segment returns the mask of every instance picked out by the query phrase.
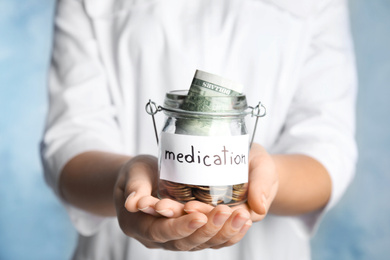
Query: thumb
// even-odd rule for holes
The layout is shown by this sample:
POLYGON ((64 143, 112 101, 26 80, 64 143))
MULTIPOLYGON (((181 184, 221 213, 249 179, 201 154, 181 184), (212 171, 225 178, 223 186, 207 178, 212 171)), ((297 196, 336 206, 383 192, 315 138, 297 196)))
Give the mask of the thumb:
POLYGON ((121 170, 125 176, 123 186, 123 190, 125 202, 124 204, 126 209, 131 212, 137 212, 140 208, 139 202, 142 198, 143 204, 141 207, 142 209, 156 203, 157 198, 152 197, 156 192, 158 171, 157 164, 157 158, 151 156, 145 155, 141 155, 135 157, 128 162, 121 170))
POLYGON ((272 158, 262 146, 255 144, 252 147, 250 155, 249 180, 248 195, 248 203, 251 209, 256 213, 260 215, 265 215, 268 211, 271 204, 276 193, 277 188, 278 184, 278 178, 274 162, 272 158))

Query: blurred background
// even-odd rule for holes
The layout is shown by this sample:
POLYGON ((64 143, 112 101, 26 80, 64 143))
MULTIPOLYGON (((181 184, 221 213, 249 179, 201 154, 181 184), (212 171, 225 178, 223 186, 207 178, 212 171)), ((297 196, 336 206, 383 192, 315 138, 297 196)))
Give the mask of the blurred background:
MULTIPOLYGON (((44 117, 47 109, 46 90, 46 72, 49 62, 55 0, 0 0, 0 260, 34 259, 45 260, 53 259, 60 260, 69 259, 76 242, 76 234, 64 210, 44 182, 40 162, 38 148, 44 124, 44 117)), ((359 78, 359 94, 357 106, 357 137, 359 149, 359 159, 356 178, 342 200, 325 218, 312 242, 313 252, 313 260, 384 260, 390 259, 390 74, 390 0, 350 0, 351 24, 355 45, 359 78)))

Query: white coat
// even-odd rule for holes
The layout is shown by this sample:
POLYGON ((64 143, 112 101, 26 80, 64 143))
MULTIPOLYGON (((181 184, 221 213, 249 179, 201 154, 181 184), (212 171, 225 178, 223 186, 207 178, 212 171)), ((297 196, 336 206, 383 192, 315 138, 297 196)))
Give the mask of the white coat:
MULTIPOLYGON (((354 139, 356 82, 353 52, 349 30, 346 1, 276 0, 141 0, 58 0, 55 22, 53 57, 49 75, 49 110, 46 130, 42 143, 42 153, 46 180, 57 194, 59 174, 66 162, 77 154, 90 150, 102 150, 134 155, 142 153, 157 154, 151 118, 145 111, 145 103, 151 99, 161 105, 166 91, 189 88, 196 68, 226 77, 242 84, 250 105, 256 105, 260 101, 267 107, 267 116, 260 121, 255 141, 263 145, 272 153, 299 153, 308 155, 320 161, 328 170, 332 180, 332 197, 326 209, 301 216, 287 217, 268 215, 265 220, 254 224, 241 242, 228 248, 195 252, 173 252, 156 249, 148 249, 135 240, 127 237, 122 233, 115 218, 101 218, 64 203, 73 222, 81 235, 74 259, 200 259, 227 260, 246 259, 285 260, 310 259, 309 239, 322 215, 338 201, 353 177, 357 153, 354 139)), ((163 116, 157 115, 157 125, 162 126, 163 116)), ((248 118, 248 129, 252 129, 254 119, 248 118)))

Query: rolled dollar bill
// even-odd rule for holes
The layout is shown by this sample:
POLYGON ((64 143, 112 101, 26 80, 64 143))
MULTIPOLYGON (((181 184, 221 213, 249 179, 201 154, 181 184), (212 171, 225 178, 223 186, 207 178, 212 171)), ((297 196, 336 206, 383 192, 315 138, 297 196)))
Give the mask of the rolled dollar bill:
MULTIPOLYGON (((241 93, 243 88, 242 85, 220 76, 199 70, 196 70, 192 83, 186 98, 180 108, 183 110, 197 112, 221 113, 233 110, 232 99, 228 97, 243 95, 241 93)), ((219 119, 215 117, 202 117, 201 121, 197 116, 193 116, 193 118, 184 120, 178 119, 176 125, 176 133, 180 134, 205 136, 222 135, 230 135, 230 129, 220 126, 225 124, 220 124, 220 120, 230 120, 228 119, 219 119)))
POLYGON ((224 102, 230 101, 226 99, 212 99, 208 97, 225 96, 237 96, 241 94, 243 88, 242 85, 222 77, 206 72, 200 70, 196 70, 193 80, 186 99, 182 104, 181 109, 190 111, 207 112, 221 112, 228 107, 224 102))

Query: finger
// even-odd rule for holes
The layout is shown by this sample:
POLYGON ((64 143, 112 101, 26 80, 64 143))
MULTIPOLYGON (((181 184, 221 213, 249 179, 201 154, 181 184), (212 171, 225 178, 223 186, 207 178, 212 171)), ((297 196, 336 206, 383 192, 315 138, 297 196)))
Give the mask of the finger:
POLYGON ((207 215, 208 214, 214 209, 214 207, 208 204, 198 201, 190 201, 184 205, 184 211, 187 213, 200 212, 207 215))
POLYGON ((251 224, 249 212, 243 209, 239 209, 234 211, 230 217, 225 223, 219 232, 209 240, 203 244, 197 247, 202 248, 217 247, 229 243, 231 244, 242 239, 246 232, 247 228, 242 229, 247 222, 250 226, 250 222, 251 224), (243 229, 243 233, 239 232, 243 229))
POLYGON ((159 216, 161 215, 156 212, 155 207, 156 203, 160 200, 155 197, 151 196, 146 196, 142 197, 138 200, 137 205, 138 210, 139 210, 147 214, 155 216, 159 216))
POLYGON ((216 246, 213 246, 210 248, 217 249, 231 246, 237 243, 242 240, 242 239, 245 235, 252 225, 252 221, 250 220, 248 220, 237 234, 231 238, 231 239, 224 243, 216 246))
MULTIPOLYGON (((192 249, 206 242, 216 235, 224 225, 231 215, 232 213, 232 209, 225 205, 219 205, 212 210, 207 216, 208 220, 207 224, 200 228, 190 236, 186 238, 172 242, 172 247, 187 251, 192 249)), ((188 215, 199 214, 198 212, 194 212, 188 215)))
POLYGON ((207 223, 207 216, 201 213, 190 214, 184 215, 178 218, 154 218, 154 221, 140 227, 140 234, 145 237, 154 242, 163 243, 174 240, 179 240, 187 237, 203 226, 207 223))
POLYGON ((238 205, 237 205, 233 207, 232 208, 233 211, 235 211, 239 209, 243 209, 249 212, 251 221, 253 222, 262 221, 260 220, 264 219, 265 215, 260 215, 255 212, 249 207, 248 203, 243 203, 238 205))
POLYGON ((184 209, 184 205, 181 203, 174 201, 170 199, 161 199, 163 200, 159 200, 155 205, 155 208, 156 212, 163 216, 168 217, 177 217, 181 216, 185 213, 183 209, 184 209))

